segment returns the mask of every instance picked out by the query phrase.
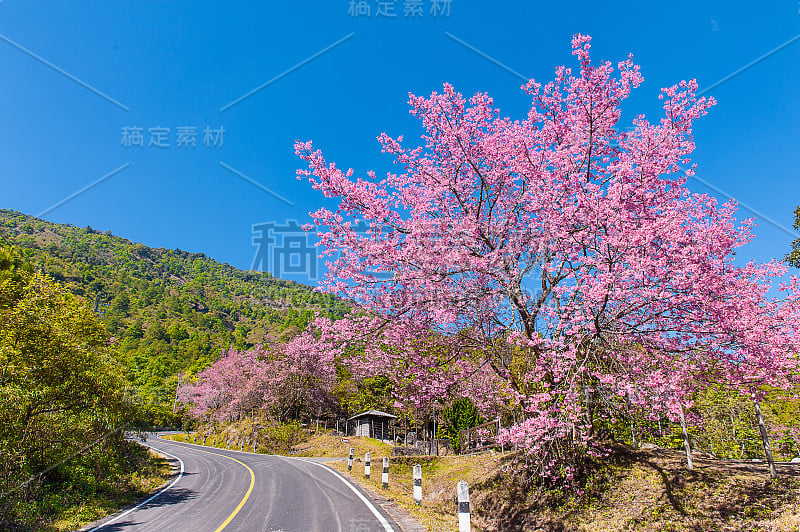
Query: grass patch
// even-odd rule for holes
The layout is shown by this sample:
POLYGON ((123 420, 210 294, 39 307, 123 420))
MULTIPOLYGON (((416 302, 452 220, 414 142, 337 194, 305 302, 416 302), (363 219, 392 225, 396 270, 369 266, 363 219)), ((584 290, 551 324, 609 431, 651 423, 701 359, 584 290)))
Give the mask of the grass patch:
MULTIPOLYGON (((392 447, 379 440, 371 438, 358 436, 341 438, 326 433, 311 437, 308 441, 294 447, 291 454, 295 456, 316 457, 343 457, 348 456, 350 448, 355 448, 354 457, 363 460, 365 452, 370 452, 372 457, 389 455, 392 447)), ((372 458, 373 463, 376 458, 372 458)))
POLYGON ((265 418, 247 418, 239 421, 219 426, 210 424, 202 426, 195 432, 164 435, 163 438, 179 442, 193 443, 218 448, 256 452, 266 454, 289 454, 293 447, 307 440, 309 436, 298 422, 281 423, 265 418))

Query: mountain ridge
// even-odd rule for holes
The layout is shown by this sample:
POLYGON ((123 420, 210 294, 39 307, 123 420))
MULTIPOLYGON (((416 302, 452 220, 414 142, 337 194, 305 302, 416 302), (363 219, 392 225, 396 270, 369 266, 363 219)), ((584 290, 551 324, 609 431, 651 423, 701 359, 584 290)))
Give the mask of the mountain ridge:
POLYGON ((171 409, 179 374, 193 374, 212 362, 228 347, 246 349, 260 343, 285 340, 298 333, 315 314, 336 318, 349 312, 349 304, 334 296, 317 292, 312 287, 253 270, 242 270, 199 253, 161 247, 157 248, 92 228, 49 222, 14 210, 0 209, 0 245, 15 247, 26 260, 93 306, 119 350, 128 370, 128 377, 147 403, 171 409))

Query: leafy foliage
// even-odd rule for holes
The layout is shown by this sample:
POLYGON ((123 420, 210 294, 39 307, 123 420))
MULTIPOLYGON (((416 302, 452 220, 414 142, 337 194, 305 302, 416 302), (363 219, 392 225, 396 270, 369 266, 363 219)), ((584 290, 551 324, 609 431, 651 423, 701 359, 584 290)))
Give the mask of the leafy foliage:
POLYGON ((393 390, 393 383, 386 375, 381 374, 360 379, 354 377, 345 365, 339 364, 337 368, 337 383, 332 393, 340 407, 342 413, 348 416, 371 409, 375 409, 388 412, 392 411, 394 403, 393 390))
POLYGON ((699 448, 707 450, 720 458, 733 458, 738 459, 760 457, 763 453, 758 432, 752 399, 720 385, 712 385, 701 392, 695 406, 700 416, 701 430, 694 440, 699 448))
POLYGON ((453 448, 456 452, 460 452, 460 431, 466 429, 482 424, 484 420, 473 403, 468 397, 455 399, 452 404, 443 410, 442 414, 443 422, 441 426, 438 437, 449 439, 453 448))
POLYGON ((130 454, 122 440, 122 423, 136 418, 135 409, 126 398, 126 383, 122 366, 116 352, 109 343, 107 334, 90 307, 59 284, 37 272, 13 250, 0 247, 0 427, 0 521, 30 520, 26 508, 37 507, 56 486, 71 486, 90 490, 126 468, 125 457, 130 454))
MULTIPOLYGON (((800 238, 796 238, 791 245, 791 251, 786 257, 786 262, 795 267, 800 268, 800 238)), ((794 211, 795 218, 793 224, 794 229, 800 230, 800 205, 794 211)))

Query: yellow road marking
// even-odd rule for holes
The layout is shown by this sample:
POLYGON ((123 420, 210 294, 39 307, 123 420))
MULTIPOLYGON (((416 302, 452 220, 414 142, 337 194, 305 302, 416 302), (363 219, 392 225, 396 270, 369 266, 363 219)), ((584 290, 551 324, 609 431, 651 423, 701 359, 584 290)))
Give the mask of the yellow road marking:
MULTIPOLYGON (((253 470, 248 466, 242 462, 234 458, 221 454, 198 449, 194 449, 194 450, 205 453, 223 457, 234 461, 245 467, 250 473, 251 478, 249 487, 244 497, 236 508, 218 528, 213 532, 220 532, 227 527, 227 526, 234 518, 237 515, 248 499, 254 487, 255 475, 253 470)), ((183 443, 181 442, 173 442, 176 443, 183 443)))

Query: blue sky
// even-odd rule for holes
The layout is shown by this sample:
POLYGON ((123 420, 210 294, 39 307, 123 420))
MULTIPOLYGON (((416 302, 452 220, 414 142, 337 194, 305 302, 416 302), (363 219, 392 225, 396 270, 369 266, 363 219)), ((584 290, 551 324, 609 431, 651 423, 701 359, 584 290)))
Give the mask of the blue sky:
MULTIPOLYGON (((569 41, 576 31, 593 35, 593 59, 620 60, 632 51, 646 81, 626 103, 624 119, 642 111, 654 120, 659 110, 658 88, 695 77, 703 90, 800 34, 800 5, 796 0, 776 1, 758 5, 751 2, 485 2, 452 0, 431 14, 432 0, 421 0, 422 16, 404 17, 406 0, 391 2, 397 17, 378 16, 381 1, 369 0, 370 16, 350 14, 350 0, 275 2, 32 2, 4 0, 0 4, 0 122, 0 206, 36 215, 117 169, 115 174, 42 216, 48 220, 105 230, 148 245, 200 252, 243 269, 251 268, 257 249, 253 244, 253 224, 309 220, 308 213, 325 201, 294 174, 301 165, 292 148, 295 139, 310 139, 341 167, 382 172, 391 167, 375 139, 382 131, 415 140, 422 131, 408 113, 407 93, 428 94, 450 81, 461 93, 488 92, 505 115, 522 119, 529 105, 518 77, 475 51, 527 77, 547 82, 558 64, 574 64, 569 41), (123 128, 142 127, 144 147, 123 145, 123 128), (197 147, 177 147, 178 128, 195 127, 197 147), (169 128, 165 149, 150 145, 149 128, 169 128), (221 142, 204 144, 204 129, 223 130, 221 142), (263 85, 260 90, 231 106, 238 98, 263 85), (255 181, 292 205, 239 176, 255 181)), ((696 126, 698 176, 786 228, 791 228, 800 175, 800 38, 711 90, 720 103, 696 126)), ((740 252, 738 260, 782 258, 792 239, 789 233, 760 217, 755 242, 740 252)), ((690 188, 728 199, 699 182, 691 181, 690 188)), ((282 276, 314 284, 304 274, 282 276)))

